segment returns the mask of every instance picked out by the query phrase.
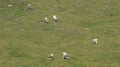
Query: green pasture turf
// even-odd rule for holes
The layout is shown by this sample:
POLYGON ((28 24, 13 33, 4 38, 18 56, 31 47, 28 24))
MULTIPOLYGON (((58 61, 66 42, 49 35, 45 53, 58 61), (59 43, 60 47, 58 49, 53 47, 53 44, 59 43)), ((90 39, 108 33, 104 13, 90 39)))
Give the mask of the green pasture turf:
POLYGON ((120 0, 0 0, 0 67, 120 67, 120 0), (62 52, 66 51, 70 57, 70 60, 64 60, 62 56, 62 52), (94 38, 98 38, 98 44, 93 46, 92 42, 93 37, 94 38), (53 61, 49 61, 49 56, 51 53, 55 53, 54 54, 55 59, 53 61), (52 18, 54 14, 58 17, 58 22, 54 22, 52 18), (29 11, 27 5, 29 3, 32 5, 33 9, 32 11, 29 11), (49 20, 49 22, 47 25, 44 21, 44 17, 47 16, 49 20), (8 7, 9 4, 13 5, 11 6, 13 7, 8 7))

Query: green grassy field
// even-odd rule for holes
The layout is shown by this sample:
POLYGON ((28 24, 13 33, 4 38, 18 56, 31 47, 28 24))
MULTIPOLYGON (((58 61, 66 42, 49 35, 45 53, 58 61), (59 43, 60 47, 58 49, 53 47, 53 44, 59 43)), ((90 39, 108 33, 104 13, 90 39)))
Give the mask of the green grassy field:
POLYGON ((0 67, 120 67, 120 0, 0 0, 0 67), (66 60, 63 59, 62 54, 63 50, 64 51, 68 53, 70 57, 70 61, 66 60), (91 42, 93 38, 98 38, 98 43, 95 47, 91 42), (55 57, 54 61, 49 61, 49 57, 50 53, 54 53, 55 57), (27 4, 29 3, 33 6, 33 11, 28 11, 27 8, 27 4), (53 14, 57 15, 58 19, 58 22, 56 23, 53 21, 52 16, 53 14), (44 17, 47 16, 49 20, 49 24, 44 23, 44 17), (13 7, 8 7, 9 4, 13 5, 11 6, 13 7))

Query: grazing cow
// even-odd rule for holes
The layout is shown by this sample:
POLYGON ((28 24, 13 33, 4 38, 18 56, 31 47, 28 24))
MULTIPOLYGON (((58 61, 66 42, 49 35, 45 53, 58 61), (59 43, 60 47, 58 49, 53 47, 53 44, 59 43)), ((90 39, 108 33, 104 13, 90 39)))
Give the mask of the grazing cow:
POLYGON ((93 44, 97 44, 98 43, 98 39, 96 38, 92 40, 93 42, 93 44))
POLYGON ((12 7, 12 5, 8 5, 8 7, 12 7))
POLYGON ((54 55, 55 54, 51 53, 49 59, 51 61, 54 59, 54 55))
POLYGON ((33 9, 31 5, 32 4, 28 4, 28 10, 32 11, 33 9))
POLYGON ((47 23, 49 22, 47 17, 44 18, 46 24, 47 23))
POLYGON ((63 59, 69 59, 69 57, 67 53, 65 52, 63 52, 63 59))
POLYGON ((57 19, 56 15, 53 15, 53 19, 56 23, 57 21, 57 19))

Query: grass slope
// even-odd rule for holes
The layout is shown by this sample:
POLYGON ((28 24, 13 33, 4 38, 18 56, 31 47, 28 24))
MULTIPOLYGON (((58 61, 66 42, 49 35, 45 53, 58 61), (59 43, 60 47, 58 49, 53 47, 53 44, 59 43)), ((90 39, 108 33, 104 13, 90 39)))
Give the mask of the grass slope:
POLYGON ((119 67, 120 65, 120 26, 120 22, 119 24, 120 18, 120 10, 119 5, 120 7, 120 1, 118 0, 0 0, 0 67, 119 67), (66 60, 62 60, 62 52, 65 51, 69 54, 71 62, 66 60), (99 42, 98 45, 94 46, 91 44, 91 40, 96 37, 97 37, 99 42), (55 60, 51 62, 49 60, 49 54, 54 52, 55 56, 55 60), (57 15, 59 19, 57 23, 53 22, 52 17, 53 13, 57 15), (27 8, 27 4, 30 3, 33 7, 33 11, 28 11, 27 8), (49 19, 50 23, 49 24, 45 24, 44 22, 44 18, 46 15, 49 19), (13 5, 12 7, 8 7, 9 4, 13 5))

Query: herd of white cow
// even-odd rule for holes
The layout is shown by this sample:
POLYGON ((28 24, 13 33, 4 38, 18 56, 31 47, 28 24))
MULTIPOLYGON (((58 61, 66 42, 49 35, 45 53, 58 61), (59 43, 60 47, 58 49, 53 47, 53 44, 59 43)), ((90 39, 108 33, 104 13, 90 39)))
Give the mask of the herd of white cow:
MULTIPOLYGON (((66 52, 63 52, 63 59, 69 59, 70 58, 66 52)), ((54 58, 54 55, 55 54, 51 53, 49 58, 51 62, 54 58)))
MULTIPOLYGON (((69 55, 65 52, 63 52, 63 59, 67 59, 65 60, 70 59, 69 55)), ((98 43, 98 39, 96 38, 95 37, 92 41, 92 42, 94 45, 98 43)), ((51 53, 49 58, 50 60, 50 61, 54 60, 54 55, 55 54, 51 53)))
MULTIPOLYGON (((57 21, 57 16, 55 15, 53 15, 53 19, 56 23, 57 21)), ((44 18, 45 22, 45 23, 49 23, 49 21, 47 17, 44 18)))
MULTIPOLYGON (((70 59, 69 55, 65 52, 63 52, 63 59, 70 59)), ((49 57, 50 62, 51 61, 54 60, 54 54, 52 52, 49 57)), ((92 42, 94 45, 98 43, 98 39, 96 38, 95 37, 92 41, 92 42)), ((56 15, 53 15, 53 19, 56 23, 58 19, 56 15)), ((49 21, 47 17, 44 18, 45 22, 45 23, 49 23, 49 21)), ((32 10, 32 8, 31 4, 28 4, 28 9, 31 10, 32 10)), ((8 7, 12 7, 12 5, 8 5, 8 7)))

